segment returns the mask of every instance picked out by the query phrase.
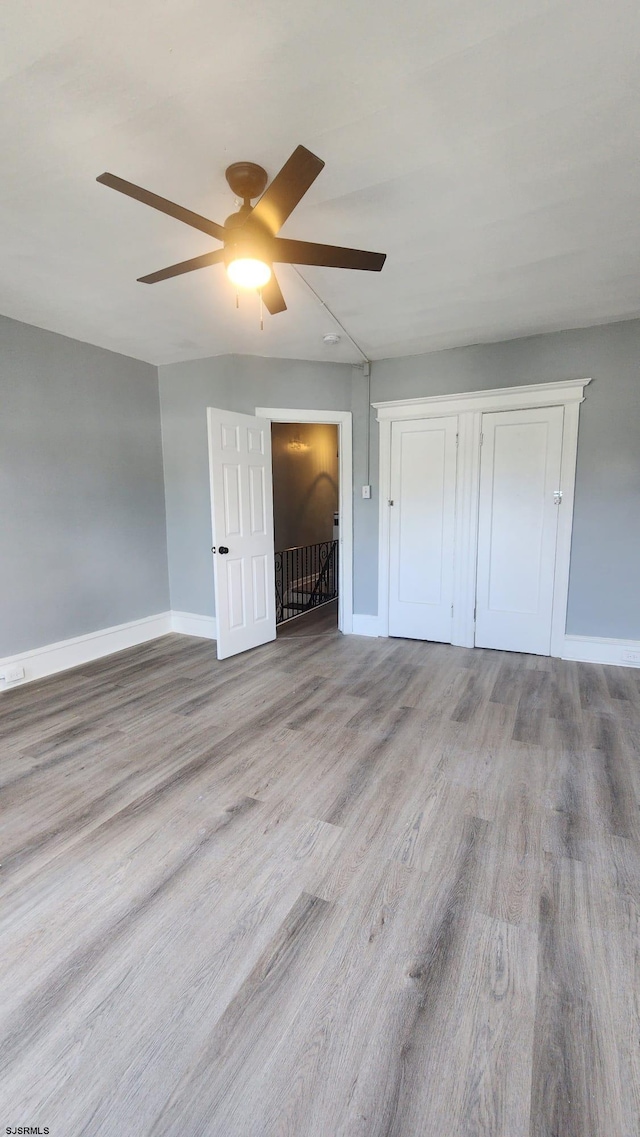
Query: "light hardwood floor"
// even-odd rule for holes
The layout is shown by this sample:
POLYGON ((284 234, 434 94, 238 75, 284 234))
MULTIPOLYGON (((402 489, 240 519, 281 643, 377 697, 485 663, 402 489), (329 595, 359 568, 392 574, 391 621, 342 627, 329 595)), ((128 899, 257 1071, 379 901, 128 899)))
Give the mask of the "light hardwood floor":
POLYGON ((291 619, 278 626, 277 631, 278 637, 287 636, 293 636, 297 637, 330 634, 336 632, 338 627, 338 600, 327 603, 291 619))
POLYGON ((637 1137, 640 1132, 640 672, 396 640, 333 636, 285 637, 248 655, 218 663, 212 643, 172 636, 0 696, 2 811, 0 1126, 47 1125, 54 1137, 144 1137, 637 1137))

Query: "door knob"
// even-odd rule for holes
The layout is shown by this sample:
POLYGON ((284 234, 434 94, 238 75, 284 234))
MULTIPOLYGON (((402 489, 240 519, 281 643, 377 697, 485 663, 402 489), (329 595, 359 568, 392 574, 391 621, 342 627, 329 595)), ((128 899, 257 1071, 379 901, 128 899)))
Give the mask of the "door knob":
POLYGON ((222 545, 218 547, 218 552, 221 554, 228 554, 229 550, 229 548, 222 545))

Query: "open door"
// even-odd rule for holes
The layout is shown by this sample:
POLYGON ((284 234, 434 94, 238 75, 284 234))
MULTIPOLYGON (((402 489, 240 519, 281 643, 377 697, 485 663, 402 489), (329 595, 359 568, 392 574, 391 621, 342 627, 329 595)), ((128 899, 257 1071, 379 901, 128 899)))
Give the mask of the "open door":
POLYGON ((213 546, 218 659, 223 659, 276 639, 272 479, 270 421, 252 416, 208 408, 208 423, 213 546))

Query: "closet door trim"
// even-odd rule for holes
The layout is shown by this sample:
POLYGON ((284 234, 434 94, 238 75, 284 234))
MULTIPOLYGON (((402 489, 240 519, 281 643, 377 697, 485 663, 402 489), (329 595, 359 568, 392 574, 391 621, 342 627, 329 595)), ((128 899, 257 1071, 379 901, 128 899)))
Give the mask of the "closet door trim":
POLYGON ((454 571, 454 605, 452 627, 452 644, 472 648, 475 641, 475 603, 478 535, 478 504, 482 413, 559 405, 565 408, 563 435, 561 478, 562 503, 559 508, 551 640, 551 656, 562 656, 565 635, 577 449, 579 407, 585 396, 585 387, 592 381, 587 378, 400 401, 372 403, 377 412, 380 434, 379 560, 378 569, 378 616, 379 636, 389 636, 390 495, 391 485, 391 425, 394 420, 458 415, 458 439, 454 571))

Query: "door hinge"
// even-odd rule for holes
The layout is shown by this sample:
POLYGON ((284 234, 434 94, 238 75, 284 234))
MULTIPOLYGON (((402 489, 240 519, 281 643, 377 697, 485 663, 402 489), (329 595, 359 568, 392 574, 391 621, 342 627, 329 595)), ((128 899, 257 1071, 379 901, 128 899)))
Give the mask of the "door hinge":
POLYGON ((480 438, 480 446, 484 445, 483 444, 483 437, 484 437, 482 432, 481 431, 480 438))
POLYGON ((460 445, 459 444, 459 433, 456 433, 456 446, 460 445))
POLYGON ((476 620, 476 612, 477 610, 475 606, 474 607, 473 615, 474 623, 476 620))
POLYGON ((454 606, 452 603, 451 608, 451 616, 453 616, 454 610, 454 606))

